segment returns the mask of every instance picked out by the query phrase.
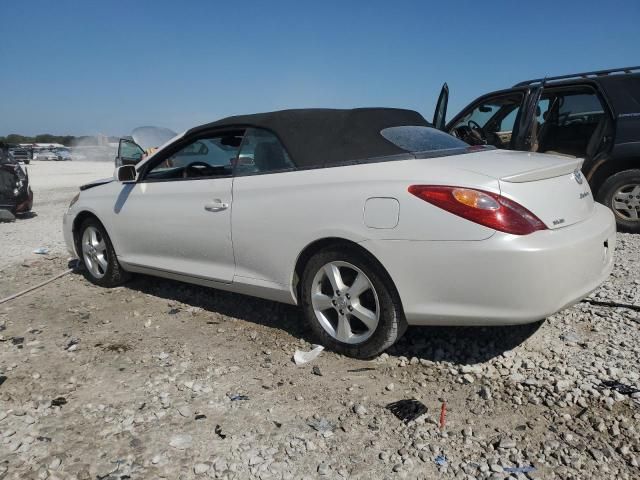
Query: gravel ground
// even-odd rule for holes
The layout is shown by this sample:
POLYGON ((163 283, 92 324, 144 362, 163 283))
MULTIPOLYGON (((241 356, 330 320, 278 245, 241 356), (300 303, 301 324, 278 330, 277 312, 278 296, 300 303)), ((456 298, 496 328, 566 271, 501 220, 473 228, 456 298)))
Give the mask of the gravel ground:
MULTIPOLYGON (((242 296, 139 275, 124 287, 103 290, 90 284, 78 273, 69 274, 41 289, 0 306, 0 478, 117 479, 175 478, 278 479, 322 478, 589 479, 640 479, 640 393, 602 382, 614 381, 640 388, 640 268, 640 236, 620 234, 615 269, 608 282, 584 302, 531 326, 490 328, 410 328, 399 344, 372 362, 357 361, 325 351, 311 363, 297 367, 291 360, 296 349, 311 350, 313 341, 297 308, 242 296), (416 418, 403 423, 388 405, 405 399, 417 399, 416 418), (447 412, 441 425, 443 403, 447 412)), ((4 267, 0 267, 0 298, 40 282, 67 268, 66 254, 60 254, 59 218, 73 189, 65 187, 41 195, 60 200, 38 207, 38 217, 0 226, 0 245, 4 267), (40 234, 51 242, 52 252, 47 256, 31 255, 31 247, 7 251, 15 242, 6 227, 25 240, 29 223, 36 220, 51 227, 40 234)))
POLYGON ((114 165, 110 162, 91 162, 85 161, 57 162, 33 161, 26 168, 29 174, 31 187, 34 192, 34 205, 31 213, 18 217, 14 223, 0 224, 0 244, 2 248, 0 258, 0 269, 30 254, 35 248, 44 247, 50 249, 51 253, 61 255, 66 251, 62 234, 62 213, 78 190, 80 185, 96 179, 113 176, 114 165))

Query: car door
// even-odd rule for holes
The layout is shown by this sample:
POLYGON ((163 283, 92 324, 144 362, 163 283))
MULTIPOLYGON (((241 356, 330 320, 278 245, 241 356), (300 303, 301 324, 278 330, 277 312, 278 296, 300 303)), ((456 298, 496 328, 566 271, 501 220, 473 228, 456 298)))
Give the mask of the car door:
POLYGON ((526 92, 521 89, 497 92, 480 97, 455 116, 446 126, 446 131, 472 145, 490 145, 503 149, 514 149, 513 142, 518 130, 518 119, 524 104, 526 92))
POLYGON ((512 149, 523 151, 536 151, 538 148, 537 142, 538 132, 538 112, 540 108, 539 104, 543 88, 542 86, 535 86, 527 89, 520 111, 515 119, 515 127, 511 143, 512 149))
POLYGON ((433 124, 434 128, 445 131, 446 129, 446 116, 448 104, 449 90, 447 83, 444 83, 439 96, 434 112, 433 120, 433 124))
POLYGON ((146 164, 141 167, 136 183, 124 185, 114 206, 114 231, 120 259, 128 264, 215 281, 230 283, 233 278, 235 266, 231 234, 232 190, 232 169, 238 155, 242 132, 231 132, 203 134, 196 137, 183 139, 159 152, 146 164))
POLYGON ((142 159, 144 152, 142 148, 132 140, 121 138, 119 142, 117 155, 115 161, 115 166, 118 167, 124 165, 135 165, 142 159))
POLYGON ((292 192, 300 192, 295 184, 295 167, 286 150, 274 134, 263 129, 251 128, 246 131, 235 172, 233 191, 234 200, 233 221, 233 241, 236 264, 236 282, 241 283, 256 283, 276 289, 288 289, 287 281, 291 273, 289 262, 290 255, 295 255, 295 248, 291 248, 295 235, 287 235, 291 229, 295 230, 296 226, 286 212, 290 210, 295 196, 292 192))

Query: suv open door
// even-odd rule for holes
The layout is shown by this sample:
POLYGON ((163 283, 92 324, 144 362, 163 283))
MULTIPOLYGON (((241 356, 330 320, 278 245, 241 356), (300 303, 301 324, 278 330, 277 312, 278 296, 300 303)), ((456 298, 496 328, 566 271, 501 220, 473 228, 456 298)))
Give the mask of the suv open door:
POLYGON ((144 150, 136 143, 132 140, 124 138, 119 140, 118 152, 115 161, 116 168, 125 165, 135 165, 143 158, 144 150))
POLYGON ((539 107, 538 106, 544 85, 544 81, 541 85, 532 87, 526 92, 521 108, 516 120, 516 126, 511 144, 513 150, 526 151, 533 151, 537 150, 537 139, 538 135, 537 128, 537 121, 536 119, 539 107))
POLYGON ((449 91, 447 83, 444 83, 439 96, 435 109, 433 119, 433 124, 434 128, 444 131, 446 131, 446 119, 447 107, 448 103, 449 91))

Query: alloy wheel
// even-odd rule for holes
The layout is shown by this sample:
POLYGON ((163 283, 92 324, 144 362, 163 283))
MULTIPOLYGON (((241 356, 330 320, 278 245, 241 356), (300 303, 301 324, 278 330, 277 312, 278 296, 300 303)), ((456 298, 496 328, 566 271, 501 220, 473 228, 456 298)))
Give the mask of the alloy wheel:
POLYGON ((85 265, 89 271, 95 278, 100 279, 105 276, 108 265, 108 255, 106 243, 99 230, 93 226, 88 226, 84 231, 81 242, 83 257, 85 265))
POLYGON ((324 330, 333 338, 341 342, 349 344, 356 344, 366 341, 375 331, 380 320, 380 307, 377 293, 371 281, 364 272, 354 265, 340 261, 334 261, 324 265, 314 276, 311 292, 311 302, 316 318, 324 330))
POLYGON ((625 220, 640 221, 640 185, 636 184, 629 184, 621 187, 615 192, 612 198, 612 208, 617 215, 625 220))

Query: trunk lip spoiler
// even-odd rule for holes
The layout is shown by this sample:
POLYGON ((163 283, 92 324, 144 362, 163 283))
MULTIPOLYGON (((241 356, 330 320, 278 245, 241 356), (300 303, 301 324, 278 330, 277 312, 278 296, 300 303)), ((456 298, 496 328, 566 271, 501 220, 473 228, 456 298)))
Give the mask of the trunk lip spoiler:
POLYGON ((572 173, 577 176, 585 159, 581 158, 565 158, 565 162, 559 163, 545 167, 533 169, 515 174, 508 175, 500 178, 499 180, 503 182, 514 183, 522 183, 558 177, 574 172, 572 173))

